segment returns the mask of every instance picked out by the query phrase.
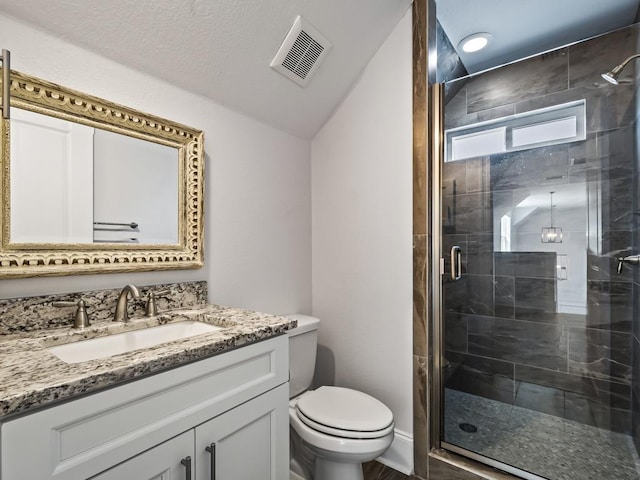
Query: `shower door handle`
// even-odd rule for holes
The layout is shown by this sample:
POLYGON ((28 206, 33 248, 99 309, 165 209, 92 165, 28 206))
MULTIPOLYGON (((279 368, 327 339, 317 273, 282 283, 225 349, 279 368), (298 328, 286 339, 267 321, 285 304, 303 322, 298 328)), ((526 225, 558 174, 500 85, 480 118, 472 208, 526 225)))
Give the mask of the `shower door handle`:
POLYGON ((462 276, 462 251, 460 246, 453 246, 450 251, 451 267, 451 279, 455 281, 460 280, 462 276))

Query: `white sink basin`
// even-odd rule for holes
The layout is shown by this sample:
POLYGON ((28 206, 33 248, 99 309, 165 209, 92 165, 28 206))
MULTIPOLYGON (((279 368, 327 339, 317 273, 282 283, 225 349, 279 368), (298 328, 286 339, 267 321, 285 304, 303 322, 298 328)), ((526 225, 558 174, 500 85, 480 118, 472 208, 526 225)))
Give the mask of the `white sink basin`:
POLYGON ((83 362, 112 356, 140 349, 152 347, 163 343, 211 332, 222 329, 221 327, 196 321, 184 321, 173 323, 126 332, 49 347, 49 351, 63 361, 70 364, 83 362))

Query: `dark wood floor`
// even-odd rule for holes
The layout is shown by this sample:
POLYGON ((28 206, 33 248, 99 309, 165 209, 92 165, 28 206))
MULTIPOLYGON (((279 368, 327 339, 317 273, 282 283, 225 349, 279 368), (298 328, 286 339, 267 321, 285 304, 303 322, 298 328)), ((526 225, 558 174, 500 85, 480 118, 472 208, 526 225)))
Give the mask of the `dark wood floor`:
POLYGON ((369 462, 363 464, 364 480, 409 480, 411 477, 405 475, 375 461, 369 462))

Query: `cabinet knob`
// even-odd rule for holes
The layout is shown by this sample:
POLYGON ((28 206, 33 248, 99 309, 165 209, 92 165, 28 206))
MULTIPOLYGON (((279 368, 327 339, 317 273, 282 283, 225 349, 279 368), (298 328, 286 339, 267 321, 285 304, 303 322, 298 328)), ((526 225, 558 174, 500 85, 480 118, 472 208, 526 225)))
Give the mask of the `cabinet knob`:
POLYGON ((191 458, 192 457, 188 456, 181 460, 181 464, 186 467, 185 468, 185 480, 192 480, 191 469, 192 463, 191 458))
POLYGON ((215 480, 216 478, 216 443, 212 443, 204 449, 210 453, 210 480, 215 480))

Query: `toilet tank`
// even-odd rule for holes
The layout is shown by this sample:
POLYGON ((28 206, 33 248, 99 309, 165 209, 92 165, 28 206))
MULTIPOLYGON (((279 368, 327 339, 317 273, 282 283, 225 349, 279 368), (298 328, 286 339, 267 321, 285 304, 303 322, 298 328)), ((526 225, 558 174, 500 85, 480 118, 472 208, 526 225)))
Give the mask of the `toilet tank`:
POLYGON ((293 314, 286 317, 296 319, 298 323, 297 327, 287 332, 289 337, 290 398, 297 396, 311 387, 314 374, 317 348, 317 336, 320 320, 314 317, 298 314, 293 314))

